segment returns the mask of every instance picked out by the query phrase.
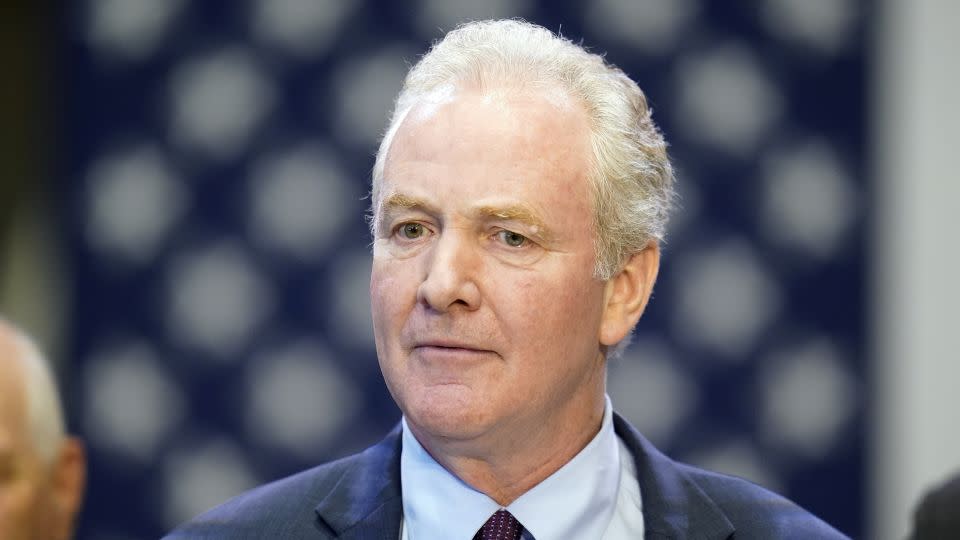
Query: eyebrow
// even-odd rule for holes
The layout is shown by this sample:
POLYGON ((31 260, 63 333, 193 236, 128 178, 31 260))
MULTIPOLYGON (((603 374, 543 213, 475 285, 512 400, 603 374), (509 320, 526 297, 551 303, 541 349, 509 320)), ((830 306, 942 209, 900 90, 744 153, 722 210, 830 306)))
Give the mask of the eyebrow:
POLYGON ((372 216, 374 230, 381 231, 385 221, 382 217, 387 217, 391 214, 403 210, 421 210, 430 213, 434 210, 434 206, 430 204, 425 200, 400 193, 394 193, 383 199, 372 216))
MULTIPOLYGON (((542 218, 533 210, 527 206, 515 204, 506 206, 484 205, 472 210, 472 213, 484 219, 494 219, 518 222, 531 227, 536 235, 545 239, 550 239, 550 229, 542 218)), ((394 193, 385 198, 379 206, 379 215, 385 215, 400 210, 420 210, 430 213, 438 213, 436 206, 422 198, 399 193, 394 193)))
POLYGON ((549 228, 536 212, 526 206, 521 205, 497 206, 485 206, 478 207, 475 213, 488 218, 495 218, 500 220, 513 221, 525 224, 533 228, 538 236, 549 237, 549 228))
POLYGON ((420 209, 432 209, 433 205, 423 199, 400 193, 393 193, 380 203, 379 211, 384 212, 397 210, 420 209))

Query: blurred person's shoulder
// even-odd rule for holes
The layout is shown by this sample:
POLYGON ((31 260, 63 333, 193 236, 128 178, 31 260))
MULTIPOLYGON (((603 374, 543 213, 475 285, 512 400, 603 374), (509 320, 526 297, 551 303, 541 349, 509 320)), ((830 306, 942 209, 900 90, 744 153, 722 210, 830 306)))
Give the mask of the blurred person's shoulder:
POLYGON ((950 478, 924 495, 917 507, 914 514, 914 529, 911 539, 918 540, 960 538, 960 473, 950 478))
POLYGON ((400 509, 399 464, 400 440, 399 428, 390 433, 384 440, 360 453, 315 467, 247 491, 181 525, 167 535, 163 540, 193 540, 287 538, 336 538, 336 531, 346 522, 368 518, 370 513, 393 503, 400 509))

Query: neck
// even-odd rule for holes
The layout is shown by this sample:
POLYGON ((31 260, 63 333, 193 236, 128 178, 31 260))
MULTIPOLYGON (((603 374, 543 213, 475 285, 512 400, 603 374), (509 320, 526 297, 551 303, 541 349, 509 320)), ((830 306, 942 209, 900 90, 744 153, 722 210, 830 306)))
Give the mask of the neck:
POLYGON ((546 423, 540 419, 532 425, 506 427, 469 441, 457 441, 432 438, 408 422, 410 429, 427 452, 448 471, 473 488, 485 494, 502 506, 506 506, 561 468, 580 452, 599 432, 602 422, 605 404, 603 385, 599 391, 566 404, 564 414, 555 414, 546 423))

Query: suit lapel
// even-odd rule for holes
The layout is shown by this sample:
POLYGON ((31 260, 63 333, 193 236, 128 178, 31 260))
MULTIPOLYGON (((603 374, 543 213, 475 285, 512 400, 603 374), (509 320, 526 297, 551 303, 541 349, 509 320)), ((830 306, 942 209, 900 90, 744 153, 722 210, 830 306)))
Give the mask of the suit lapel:
POLYGON ((646 539, 707 540, 717 540, 729 538, 735 529, 723 512, 703 490, 673 461, 658 451, 627 422, 615 412, 614 423, 616 433, 631 451, 636 467, 643 509, 645 535, 646 539))
POLYGON ((402 515, 402 504, 400 480, 400 450, 401 446, 400 427, 396 427, 383 441, 360 454, 346 469, 336 485, 315 509, 321 523, 332 532, 335 538, 373 540, 395 540, 399 538, 402 515))

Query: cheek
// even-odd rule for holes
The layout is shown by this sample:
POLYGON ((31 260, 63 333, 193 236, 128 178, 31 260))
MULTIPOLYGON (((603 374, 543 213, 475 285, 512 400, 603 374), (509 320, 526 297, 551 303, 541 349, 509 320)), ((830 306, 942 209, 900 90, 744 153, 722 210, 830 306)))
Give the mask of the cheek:
POLYGON ((379 318, 389 318, 390 314, 399 309, 400 297, 399 293, 402 289, 404 281, 397 271, 396 265, 385 262, 379 262, 375 260, 371 271, 370 294, 371 303, 375 320, 379 318))
POLYGON ((379 350, 383 352, 382 347, 389 345, 389 340, 396 339, 415 304, 418 284, 413 266, 408 261, 380 260, 375 258, 371 269, 370 297, 375 341, 379 350))
POLYGON ((592 283, 591 275, 563 276, 554 274, 521 281, 502 299, 509 307, 501 311, 509 328, 516 330, 511 332, 516 343, 524 343, 528 346, 542 351, 569 352, 569 344, 583 344, 598 335, 600 314, 599 304, 602 299, 602 290, 592 286, 583 286, 584 283, 592 283))
POLYGON ((511 334, 511 341, 518 344, 551 341, 554 333, 557 302, 567 293, 562 288, 540 276, 532 278, 522 278, 513 282, 511 286, 498 286, 496 296, 492 303, 506 332, 511 334))

